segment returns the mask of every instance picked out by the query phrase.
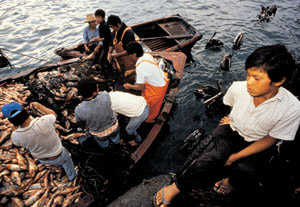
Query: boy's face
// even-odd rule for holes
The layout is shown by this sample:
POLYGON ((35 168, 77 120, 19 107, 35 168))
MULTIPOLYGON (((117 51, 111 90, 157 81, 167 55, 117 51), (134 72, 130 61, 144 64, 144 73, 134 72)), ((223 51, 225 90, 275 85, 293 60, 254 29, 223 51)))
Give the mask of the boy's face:
POLYGON ((103 20, 102 16, 96 16, 96 20, 98 24, 100 24, 104 21, 103 20))
POLYGON ((109 24, 110 28, 114 31, 112 32, 116 32, 120 30, 121 26, 121 24, 116 25, 118 26, 110 25, 109 24))
POLYGON ((272 82, 268 75, 262 68, 252 67, 247 70, 247 90, 250 95, 254 97, 259 97, 264 96, 272 92, 278 88, 272 82))

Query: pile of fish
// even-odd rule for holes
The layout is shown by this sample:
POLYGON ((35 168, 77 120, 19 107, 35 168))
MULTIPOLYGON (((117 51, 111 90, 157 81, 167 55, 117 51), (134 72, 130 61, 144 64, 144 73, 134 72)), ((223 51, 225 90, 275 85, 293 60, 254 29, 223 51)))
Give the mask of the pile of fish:
MULTIPOLYGON (((50 71, 43 71, 35 73, 30 75, 26 84, 32 92, 30 99, 41 103, 52 108, 58 114, 59 118, 58 118, 61 124, 58 129, 64 135, 78 128, 75 117, 74 112, 75 107, 82 101, 82 97, 78 95, 77 84, 81 77, 87 76, 91 76, 100 83, 100 89, 108 91, 112 90, 116 78, 112 76, 111 77, 107 77, 108 72, 103 71, 104 75, 101 74, 101 69, 96 65, 92 65, 87 62, 83 62, 59 67, 54 69, 50 71)), ((73 137, 69 137, 66 139, 70 139, 73 137)), ((109 73, 113 75, 113 72, 109 73)))
MULTIPOLYGON (((73 203, 79 202, 78 201, 83 194, 80 190, 80 183, 78 177, 72 181, 69 181, 61 168, 40 164, 38 164, 38 160, 33 158, 27 150, 23 148, 18 148, 13 145, 10 137, 14 127, 8 120, 1 115, 0 120, 0 131, 1 129, 0 141, 0 206, 15 206, 19 207, 26 206, 33 206, 37 207, 42 206, 69 206, 73 203)), ((0 85, 0 96, 1 100, 0 105, 0 109, 4 105, 13 101, 16 101, 26 107, 28 98, 32 95, 28 87, 23 84, 12 82, 12 83, 0 85)), ((70 134, 68 139, 74 135, 70 134)))
POLYGON ((0 205, 23 207, 24 206, 32 206, 36 207, 45 206, 69 206, 74 203, 78 202, 83 194, 80 190, 79 180, 77 176, 73 181, 69 181, 67 176, 62 173, 64 173, 62 169, 47 165, 37 164, 37 160, 32 158, 29 152, 22 148, 1 148, 0 151, 0 180, 3 187, 0 188, 0 194, 1 196, 0 205))

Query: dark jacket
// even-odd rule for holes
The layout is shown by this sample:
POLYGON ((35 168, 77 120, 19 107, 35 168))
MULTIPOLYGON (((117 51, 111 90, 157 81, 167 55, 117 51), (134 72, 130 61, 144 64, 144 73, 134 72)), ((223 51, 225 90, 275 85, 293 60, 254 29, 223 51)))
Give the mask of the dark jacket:
MULTIPOLYGON (((129 42, 134 41, 135 41, 134 31, 131 29, 129 30, 127 30, 122 40, 123 47, 126 51, 126 47, 129 42)), ((122 23, 122 26, 118 32, 117 37, 117 42, 120 42, 123 32, 127 27, 128 26, 124 23, 122 23)))
POLYGON ((104 49, 108 51, 109 46, 112 44, 112 35, 111 31, 109 27, 105 21, 103 21, 99 26, 99 36, 100 38, 104 38, 103 44, 104 48, 104 49))

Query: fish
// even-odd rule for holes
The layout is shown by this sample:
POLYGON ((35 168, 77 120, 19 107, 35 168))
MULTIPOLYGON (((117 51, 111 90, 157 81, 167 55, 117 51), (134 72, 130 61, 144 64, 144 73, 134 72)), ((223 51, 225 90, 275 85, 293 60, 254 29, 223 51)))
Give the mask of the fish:
POLYGON ((8 186, 0 188, 0 195, 13 196, 17 196, 23 193, 24 192, 24 188, 20 187, 21 186, 12 185, 10 186, 8 186))
POLYGON ((75 97, 76 93, 77 95, 78 89, 73 87, 69 93, 68 93, 65 101, 67 102, 73 98, 74 95, 75 97))
POLYGON ((50 201, 48 202, 47 207, 51 207, 50 206, 52 207, 61 206, 63 202, 64 197, 61 195, 57 196, 53 201, 53 205, 51 201, 51 204, 50 201))
POLYGON ((10 137, 12 130, 13 129, 9 129, 7 130, 6 130, 1 133, 0 140, 0 146, 4 144, 10 137))
POLYGON ((20 175, 18 172, 15 171, 11 173, 11 179, 14 184, 21 186, 22 182, 20 175))
POLYGON ((28 164, 28 169, 31 176, 32 177, 34 177, 38 168, 33 159, 28 156, 28 154, 25 155, 25 156, 27 160, 28 164))
POLYGON ((39 172, 39 174, 38 172, 34 178, 33 183, 36 183, 39 179, 45 175, 46 172, 47 174, 47 170, 43 170, 39 172))
POLYGON ((11 171, 22 171, 27 170, 27 167, 25 166, 14 164, 2 164, 1 167, 5 168, 11 171))
POLYGON ((33 179, 31 178, 26 178, 28 179, 24 179, 22 182, 21 187, 27 187, 31 185, 32 182, 33 184, 33 179))
POLYGON ((61 136, 62 139, 71 141, 71 140, 80 138, 81 137, 87 135, 84 133, 75 133, 65 136, 61 136))
POLYGON ((44 186, 42 187, 47 188, 52 186, 49 184, 49 178, 48 180, 49 176, 49 171, 47 171, 47 172, 44 176, 43 180, 43 184, 44 186))
POLYGON ((49 195, 50 189, 46 189, 46 190, 40 198, 41 199, 39 199, 31 206, 34 207, 39 207, 44 206, 47 201, 48 201, 49 197, 49 195))
POLYGON ((82 192, 78 192, 78 193, 68 196, 64 201, 62 205, 62 207, 67 207, 71 205, 77 198, 81 197, 82 193, 83 194, 82 192))
POLYGON ((45 189, 42 189, 38 190, 34 193, 24 202, 26 206, 29 206, 35 203, 41 196, 41 193, 42 195, 45 191, 45 189))
POLYGON ((16 148, 15 152, 16 150, 16 157, 18 161, 19 166, 20 165, 27 166, 27 161, 19 152, 17 148, 16 148))
POLYGON ((220 68, 225 71, 229 71, 229 70, 231 67, 231 62, 232 54, 227 53, 225 54, 224 54, 220 63, 220 68))
POLYGON ((11 201, 15 204, 16 207, 24 207, 25 205, 23 201, 24 200, 19 199, 21 198, 15 197, 11 197, 11 201))
POLYGON ((6 175, 10 174, 10 171, 6 169, 4 169, 4 170, 0 172, 0 178, 6 175))
POLYGON ((235 38, 233 42, 233 44, 232 49, 234 50, 239 49, 243 42, 244 37, 244 33, 240 32, 239 32, 237 36, 235 38))

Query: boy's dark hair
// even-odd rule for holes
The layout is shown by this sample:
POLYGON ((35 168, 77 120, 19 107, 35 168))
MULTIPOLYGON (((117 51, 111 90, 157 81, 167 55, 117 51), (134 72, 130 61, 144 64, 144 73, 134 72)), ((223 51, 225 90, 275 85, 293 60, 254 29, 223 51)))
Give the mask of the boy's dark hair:
POLYGON ((280 44, 274 44, 276 45, 263 46, 258 48, 251 54, 250 54, 246 60, 245 65, 245 69, 248 70, 249 68, 256 67, 261 67, 268 75, 272 82, 280 82, 285 76, 286 80, 285 83, 289 81, 292 75, 293 71, 295 67, 295 62, 293 56, 290 54, 285 46, 280 44))
POLYGON ((143 49, 140 43, 133 41, 131 42, 130 42, 126 45, 125 49, 126 47, 126 50, 128 53, 130 55, 135 53, 137 57, 141 57, 145 54, 144 53, 143 49))
MULTIPOLYGON (((21 112, 14 117, 9 119, 8 120, 15 126, 19 126, 25 122, 29 117, 29 115, 27 111, 23 108, 21 112)), ((11 114, 12 114, 17 111, 16 109, 16 111, 12 111, 11 114)))
POLYGON ((114 15, 110 15, 108 18, 107 23, 107 25, 118 26, 118 24, 121 24, 121 18, 120 20, 119 16, 114 15))
POLYGON ((101 16, 104 20, 105 18, 105 11, 101 9, 98 9, 96 10, 94 15, 97 16, 101 16))
POLYGON ((83 77, 79 82, 77 87, 78 89, 79 94, 85 99, 90 97, 94 94, 92 93, 97 91, 97 86, 98 82, 92 77, 83 77))

